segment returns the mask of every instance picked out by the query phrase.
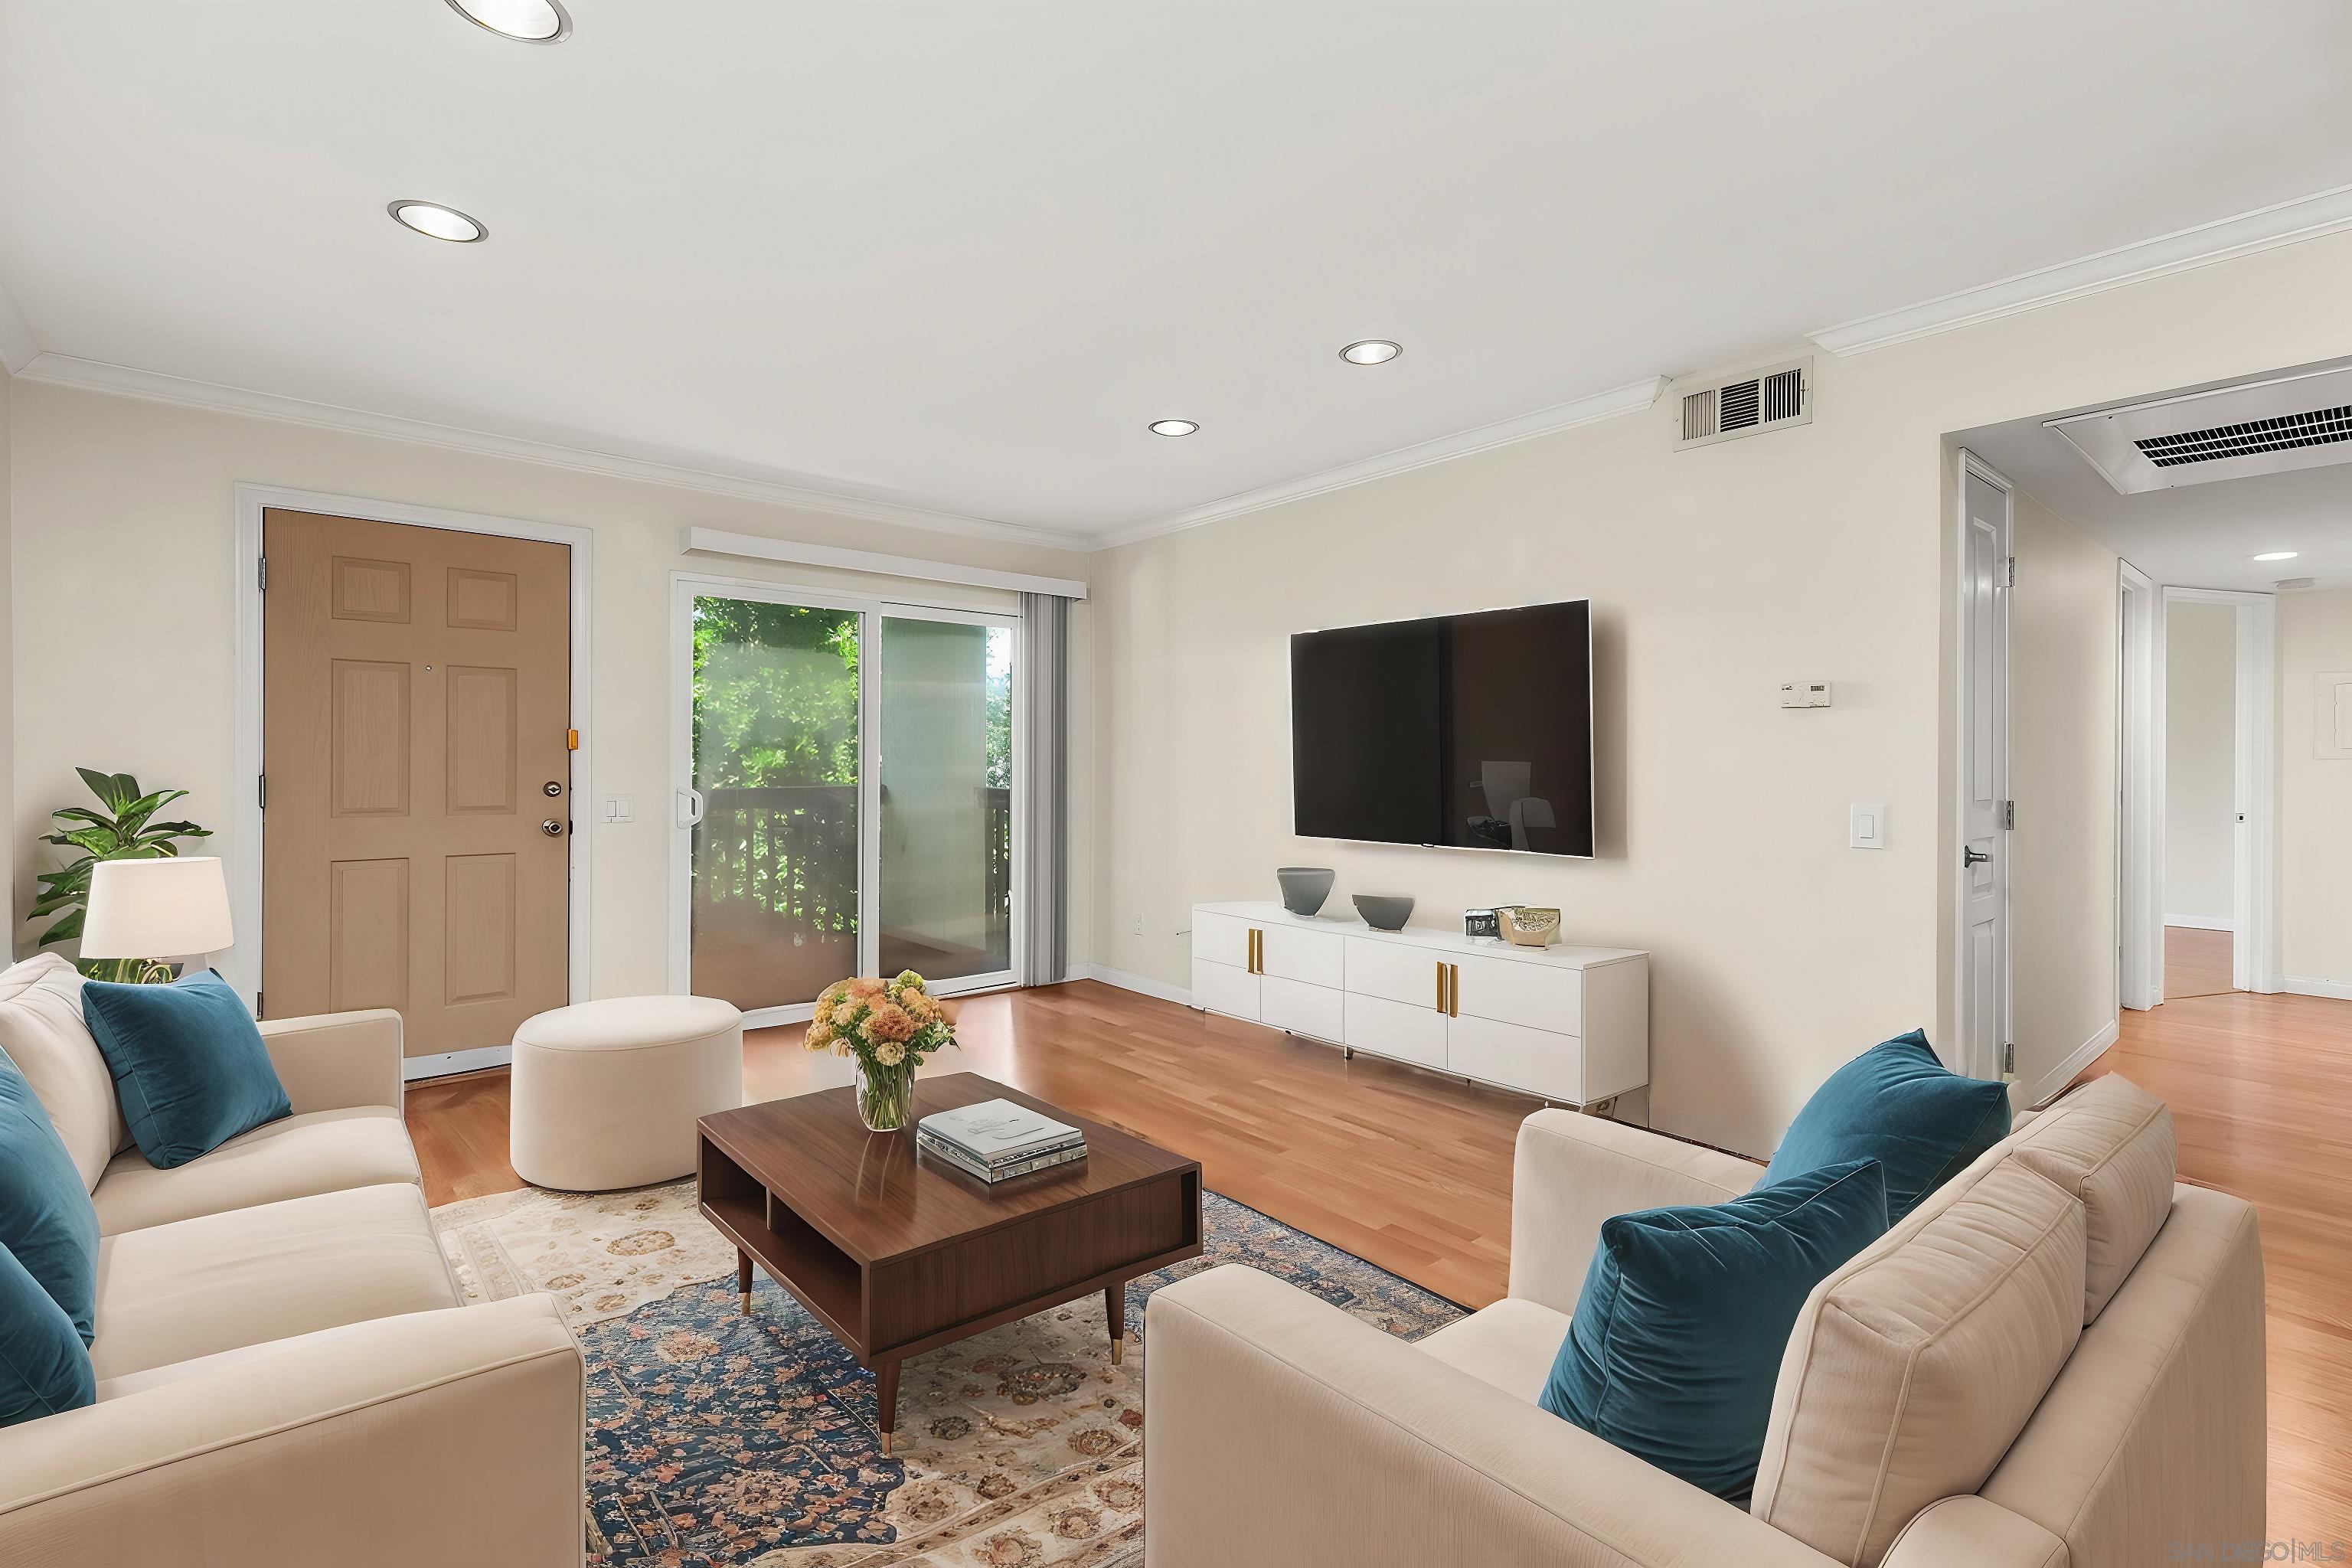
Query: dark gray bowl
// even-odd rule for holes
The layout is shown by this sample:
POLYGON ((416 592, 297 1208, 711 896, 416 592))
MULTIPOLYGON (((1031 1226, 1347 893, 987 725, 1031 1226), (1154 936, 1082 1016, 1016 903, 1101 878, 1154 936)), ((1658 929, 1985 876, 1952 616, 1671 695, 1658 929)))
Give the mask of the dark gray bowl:
POLYGON ((1360 894, 1352 896, 1355 907, 1367 924, 1377 930, 1398 931, 1403 928, 1413 907, 1414 900, 1409 897, 1383 896, 1360 894))
POLYGON ((1336 872, 1330 868, 1287 867, 1277 868, 1276 874, 1282 891, 1282 902, 1291 913, 1309 917, 1315 915, 1326 901, 1333 885, 1336 872))

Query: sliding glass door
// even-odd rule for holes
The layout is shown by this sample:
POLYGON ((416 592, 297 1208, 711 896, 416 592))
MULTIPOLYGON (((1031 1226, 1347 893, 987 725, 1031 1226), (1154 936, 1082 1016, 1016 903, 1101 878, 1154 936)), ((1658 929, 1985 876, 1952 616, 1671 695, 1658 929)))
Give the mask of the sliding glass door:
POLYGON ((933 980, 1003 984, 1013 979, 1012 625, 934 612, 922 619, 894 612, 882 617, 879 680, 881 822, 878 968, 886 974, 910 968, 933 980))
POLYGON ((845 975, 916 970, 948 992, 1011 983, 1016 973, 1013 735, 1014 618, 800 594, 753 584, 680 578, 675 608, 681 680, 673 957, 674 984, 733 1002, 761 1022, 803 1016, 823 986, 845 975))

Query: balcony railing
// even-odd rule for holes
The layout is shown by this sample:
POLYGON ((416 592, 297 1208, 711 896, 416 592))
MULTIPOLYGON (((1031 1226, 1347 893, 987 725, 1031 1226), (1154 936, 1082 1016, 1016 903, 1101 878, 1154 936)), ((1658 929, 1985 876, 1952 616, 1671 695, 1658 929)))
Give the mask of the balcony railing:
MULTIPOLYGON (((706 790, 695 859, 695 889, 697 905, 736 904, 786 919, 804 930, 847 934, 857 930, 856 786, 819 784, 726 788, 706 790)), ((983 893, 991 930, 1009 930, 1012 896, 1013 822, 1010 788, 987 786, 980 790, 985 854, 983 893)))

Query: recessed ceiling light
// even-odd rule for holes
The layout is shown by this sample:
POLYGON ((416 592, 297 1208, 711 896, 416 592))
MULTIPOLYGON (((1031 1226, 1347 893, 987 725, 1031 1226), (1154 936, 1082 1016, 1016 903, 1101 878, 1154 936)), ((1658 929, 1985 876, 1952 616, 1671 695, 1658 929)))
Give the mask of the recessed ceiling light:
POLYGON ((1349 363, 1360 365, 1379 364, 1393 359, 1402 353, 1401 344, 1384 340, 1365 340, 1350 343, 1340 351, 1340 357, 1349 363))
POLYGON ((2255 554, 2251 558, 2256 562, 2274 562, 2287 560, 2295 558, 2299 552, 2294 551, 2273 551, 2255 554))
POLYGON ((569 37, 572 26, 568 14, 557 0, 446 0, 451 8, 470 21, 502 37, 531 43, 554 43, 569 37))
POLYGON ((1198 423, 1184 419, 1162 419, 1151 423, 1149 427, 1154 433, 1164 437, 1178 437, 1191 435, 1199 429, 1198 423))
POLYGON ((427 237, 456 243, 474 243, 487 238, 488 227, 479 221, 457 210, 432 203, 403 199, 388 204, 387 212, 404 226, 427 237))

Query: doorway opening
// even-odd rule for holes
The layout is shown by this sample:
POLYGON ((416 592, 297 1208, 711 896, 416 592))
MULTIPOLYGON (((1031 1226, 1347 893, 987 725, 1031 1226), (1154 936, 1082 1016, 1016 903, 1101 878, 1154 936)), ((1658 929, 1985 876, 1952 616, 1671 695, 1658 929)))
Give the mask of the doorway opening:
POLYGON ((2164 932, 2163 997, 2167 1000, 2268 989, 2272 710, 2274 655, 2273 601, 2270 595, 2171 586, 2164 589, 2160 680, 2161 904, 2164 932))

